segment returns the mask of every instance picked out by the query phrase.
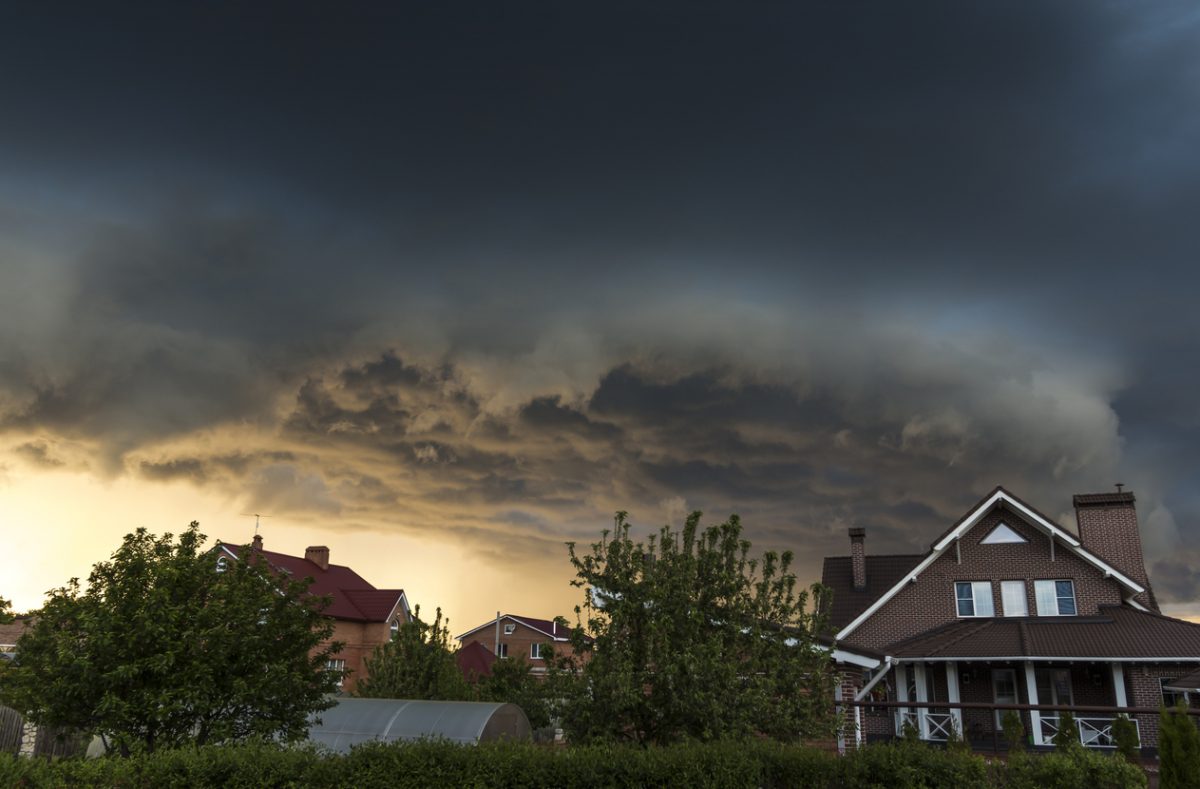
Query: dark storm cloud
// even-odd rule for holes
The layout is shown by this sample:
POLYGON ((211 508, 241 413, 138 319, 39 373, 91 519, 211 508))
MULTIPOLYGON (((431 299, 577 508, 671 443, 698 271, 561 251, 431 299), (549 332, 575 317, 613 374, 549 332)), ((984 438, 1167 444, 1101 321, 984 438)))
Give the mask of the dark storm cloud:
MULTIPOLYGON (((196 6, 47 15, 35 5, 0 10, 0 261, 0 432, 25 463, 65 461, 106 473, 220 486, 263 507, 417 530, 436 524, 468 543, 484 536, 535 555, 565 536, 586 536, 617 507, 654 522, 685 505, 740 512, 763 540, 806 548, 805 558, 841 549, 847 524, 868 525, 877 549, 917 550, 998 481, 1053 513, 1065 510, 1068 493, 1124 481, 1136 488, 1152 559, 1200 538, 1200 418, 1189 394, 1200 388, 1200 313, 1192 308, 1200 199, 1200 19, 1190 4, 914 4, 614 4, 583 6, 196 6)), ((1182 575, 1164 564, 1163 599, 1195 597, 1182 575)))

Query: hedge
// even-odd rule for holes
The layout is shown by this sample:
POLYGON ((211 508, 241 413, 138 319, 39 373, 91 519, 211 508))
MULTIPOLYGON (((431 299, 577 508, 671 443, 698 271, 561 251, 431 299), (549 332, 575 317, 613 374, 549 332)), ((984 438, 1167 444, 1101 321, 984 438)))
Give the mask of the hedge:
POLYGON ((1109 755, 1079 750, 1069 754, 1017 755, 1009 762, 988 762, 978 755, 943 751, 916 744, 870 746, 844 757, 808 748, 755 741, 681 745, 648 749, 611 745, 559 748, 512 744, 472 747, 436 742, 363 746, 344 756, 325 754, 311 748, 281 748, 269 744, 177 750, 123 759, 24 759, 0 753, 0 786, 9 787, 302 787, 663 787, 678 786, 780 789, 788 787, 911 789, 972 789, 976 787, 1010 787, 1014 789, 1112 789, 1147 785, 1141 770, 1109 755))

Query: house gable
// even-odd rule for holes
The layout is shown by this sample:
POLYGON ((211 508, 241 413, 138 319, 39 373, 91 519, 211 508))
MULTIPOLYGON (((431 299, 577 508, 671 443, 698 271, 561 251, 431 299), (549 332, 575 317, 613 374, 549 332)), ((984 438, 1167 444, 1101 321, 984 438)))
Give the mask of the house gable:
POLYGON ((1078 540, 999 488, 938 539, 924 559, 838 633, 838 639, 857 646, 877 649, 957 620, 954 583, 962 581, 987 581, 991 586, 993 609, 998 617, 1003 613, 1001 581, 1023 581, 1029 614, 1036 612, 1035 579, 1073 581, 1078 615, 1094 615, 1100 605, 1120 604, 1141 587, 1081 548, 1078 540), (986 542, 987 537, 1003 522, 1021 542, 986 542))

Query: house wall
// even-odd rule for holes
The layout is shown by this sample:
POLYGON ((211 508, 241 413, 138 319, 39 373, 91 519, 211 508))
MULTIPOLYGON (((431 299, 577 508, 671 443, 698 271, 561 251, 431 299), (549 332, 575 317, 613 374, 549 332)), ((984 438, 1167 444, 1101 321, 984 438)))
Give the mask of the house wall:
MULTIPOLYGON (((391 638, 390 622, 359 622, 337 619, 335 623, 334 632, 330 640, 322 644, 313 654, 328 646, 329 642, 338 641, 344 644, 343 649, 333 658, 345 660, 346 669, 351 672, 343 681, 342 692, 353 693, 359 682, 367 676, 366 660, 376 648, 388 642, 391 638)), ((401 611, 396 614, 401 623, 406 621, 404 613, 401 611)))
MULTIPOLYGON (((535 659, 531 657, 533 645, 548 643, 554 641, 550 636, 519 623, 502 620, 500 626, 500 643, 508 645, 507 657, 521 656, 536 669, 545 666, 544 659, 535 659), (514 624, 515 628, 513 634, 504 634, 505 624, 514 624)), ((466 636, 461 641, 462 647, 477 641, 491 652, 496 653, 496 629, 494 624, 466 636)), ((564 642, 553 642, 556 652, 562 653, 571 651, 571 644, 564 642)), ((563 633, 563 638, 568 634, 563 633)))
POLYGON ((905 586, 870 618, 851 633, 847 641, 869 649, 881 649, 887 645, 957 620, 954 583, 960 581, 992 581, 993 603, 998 616, 1002 611, 1000 580, 1025 580, 1028 613, 1036 615, 1033 581, 1037 579, 1069 579, 1074 581, 1078 616, 1096 615, 1100 605, 1122 603, 1120 586, 1059 544, 1055 549, 1055 558, 1051 560, 1048 537, 1014 513, 1001 508, 986 516, 960 539, 961 564, 952 546, 918 577, 917 582, 905 586), (984 545, 980 542, 1001 520, 1029 541, 1024 543, 984 545))

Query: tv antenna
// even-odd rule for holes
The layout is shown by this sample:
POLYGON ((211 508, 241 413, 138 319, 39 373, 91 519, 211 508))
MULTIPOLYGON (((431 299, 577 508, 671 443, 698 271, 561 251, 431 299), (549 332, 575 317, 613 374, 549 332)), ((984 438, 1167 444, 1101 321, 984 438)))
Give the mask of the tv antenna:
POLYGON ((256 518, 255 524, 255 528, 254 535, 257 536, 258 535, 260 518, 266 518, 273 517, 268 515, 256 513, 242 513, 241 515, 246 517, 253 516, 256 518))

